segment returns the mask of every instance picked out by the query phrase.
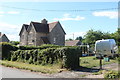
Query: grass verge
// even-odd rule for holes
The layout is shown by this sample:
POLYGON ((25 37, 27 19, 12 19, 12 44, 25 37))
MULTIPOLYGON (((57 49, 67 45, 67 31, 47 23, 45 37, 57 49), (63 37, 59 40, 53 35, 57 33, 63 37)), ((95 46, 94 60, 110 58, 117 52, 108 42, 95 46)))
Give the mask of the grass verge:
POLYGON ((57 73, 62 71, 66 69, 61 69, 59 64, 49 65, 41 66, 43 65, 37 65, 25 63, 20 62, 6 61, 0 60, 0 64, 7 67, 14 67, 20 69, 31 70, 29 71, 38 72, 45 73, 46 74, 47 73, 52 74, 53 73, 57 73))
MULTIPOLYGON (((88 68, 98 67, 100 62, 100 60, 95 58, 95 56, 91 56, 89 57, 81 57, 80 60, 80 66, 82 66, 88 68)), ((115 59, 110 59, 110 61, 108 62, 104 62, 106 61, 102 60, 102 65, 111 64, 111 63, 115 63, 119 62, 115 59)))

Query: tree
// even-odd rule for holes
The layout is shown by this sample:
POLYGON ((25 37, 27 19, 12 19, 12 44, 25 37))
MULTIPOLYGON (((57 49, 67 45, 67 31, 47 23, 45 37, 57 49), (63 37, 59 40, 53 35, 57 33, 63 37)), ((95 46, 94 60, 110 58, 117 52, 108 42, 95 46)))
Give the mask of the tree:
POLYGON ((94 31, 92 28, 91 31, 90 29, 84 37, 84 39, 83 43, 94 44, 96 40, 99 40, 103 38, 103 33, 102 32, 98 30, 99 31, 94 31))
POLYGON ((82 37, 80 36, 78 37, 74 40, 78 40, 82 41, 82 37))
POLYGON ((113 38, 112 34, 111 34, 107 32, 108 33, 103 33, 102 38, 104 39, 108 39, 113 38))

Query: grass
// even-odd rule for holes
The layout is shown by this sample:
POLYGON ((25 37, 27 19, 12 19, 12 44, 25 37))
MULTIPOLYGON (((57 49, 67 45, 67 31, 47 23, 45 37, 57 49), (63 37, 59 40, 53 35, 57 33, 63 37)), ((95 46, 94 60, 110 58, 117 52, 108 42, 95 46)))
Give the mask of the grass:
POLYGON ((3 60, 5 61, 1 60, 0 59, 0 64, 5 66, 8 67, 14 67, 20 69, 31 70, 29 71, 37 72, 46 73, 44 74, 49 73, 49 74, 61 72, 62 70, 66 70, 65 69, 61 69, 59 64, 49 65, 41 66, 43 65, 37 65, 25 63, 19 62, 7 61, 3 60))
MULTIPOLYGON (((88 68, 98 67, 100 62, 100 60, 95 58, 95 56, 90 56, 88 57, 81 57, 80 60, 80 66, 82 66, 88 68)), ((110 61, 108 62, 104 62, 106 61, 102 60, 102 65, 114 63, 117 63, 117 60, 115 59, 110 59, 110 61)))
MULTIPOLYGON (((58 73, 64 70, 67 70, 65 69, 61 69, 61 65, 60 64, 46 65, 42 66, 44 65, 37 65, 25 63, 13 61, 10 61, 0 60, 0 64, 1 64, 7 67, 15 67, 15 68, 28 70, 36 72, 47 73, 51 74, 54 73, 58 73)), ((87 68, 91 68, 99 66, 99 59, 96 59, 94 56, 90 57, 92 56, 88 57, 81 57, 80 60, 80 66, 86 67, 87 68)), ((110 62, 106 62, 102 61, 103 65, 107 64, 116 63, 117 63, 117 60, 110 60, 110 62)), ((96 74, 101 74, 101 72, 99 72, 94 74, 98 75, 96 74)))
POLYGON ((101 70, 97 72, 92 73, 94 74, 92 75, 98 75, 102 74, 106 72, 106 70, 101 70))

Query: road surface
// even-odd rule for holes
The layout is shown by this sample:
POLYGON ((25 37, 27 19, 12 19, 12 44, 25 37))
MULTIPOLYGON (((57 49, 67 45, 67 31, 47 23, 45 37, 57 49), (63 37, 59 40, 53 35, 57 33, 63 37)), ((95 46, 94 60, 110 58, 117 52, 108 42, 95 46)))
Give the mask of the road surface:
POLYGON ((26 70, 20 70, 20 69, 16 69, 16 68, 5 67, 0 65, 0 77, 2 76, 2 78, 52 78, 47 75, 47 74, 35 73, 35 72, 26 71, 26 70), (1 70, 1 68, 3 69, 1 70), (1 72, 1 71, 3 71, 1 72))

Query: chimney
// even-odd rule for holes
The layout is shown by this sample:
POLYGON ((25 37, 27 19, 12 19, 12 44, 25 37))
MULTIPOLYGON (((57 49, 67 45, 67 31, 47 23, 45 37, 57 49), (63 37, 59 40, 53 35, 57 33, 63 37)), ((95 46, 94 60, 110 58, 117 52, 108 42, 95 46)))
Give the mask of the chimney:
POLYGON ((45 19, 44 19, 40 21, 42 22, 40 23, 47 24, 48 21, 45 19))

